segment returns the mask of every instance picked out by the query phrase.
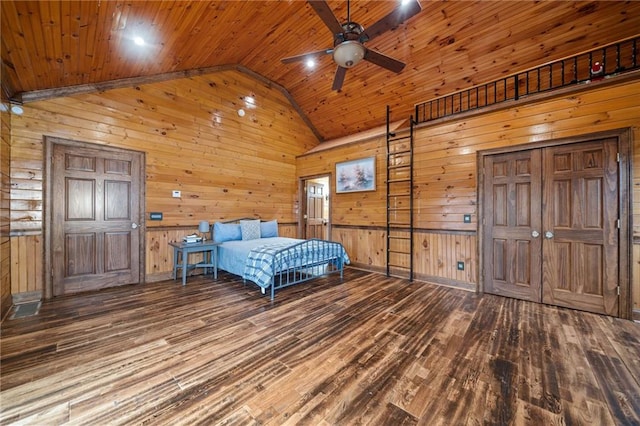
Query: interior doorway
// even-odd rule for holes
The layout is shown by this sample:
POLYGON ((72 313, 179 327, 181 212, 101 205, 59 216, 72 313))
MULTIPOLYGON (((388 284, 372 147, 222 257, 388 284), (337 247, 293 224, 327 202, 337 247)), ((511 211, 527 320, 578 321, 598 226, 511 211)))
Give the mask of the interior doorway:
POLYGON ((629 147, 628 132, 609 133, 576 138, 570 141, 551 141, 516 151, 502 151, 482 156, 482 215, 481 228, 482 280, 485 292, 516 298, 614 316, 630 317, 630 280, 628 247, 630 242, 628 160, 629 147))
POLYGON ((45 270, 52 272, 45 276, 45 297, 57 296, 121 285, 139 283, 144 280, 144 155, 140 152, 56 138, 47 137, 45 143, 46 172, 45 189, 45 270))
POLYGON ((310 177, 302 180, 303 204, 301 221, 302 225, 302 237, 306 239, 316 238, 321 239, 328 240, 330 233, 330 179, 329 175, 310 177))

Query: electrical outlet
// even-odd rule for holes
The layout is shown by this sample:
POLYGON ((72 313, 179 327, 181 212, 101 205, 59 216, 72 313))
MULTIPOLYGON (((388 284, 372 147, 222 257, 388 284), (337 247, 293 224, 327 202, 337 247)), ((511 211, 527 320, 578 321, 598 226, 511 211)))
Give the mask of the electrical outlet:
POLYGON ((172 193, 172 197, 175 198, 180 198, 181 196, 181 191, 177 190, 173 190, 172 193))
POLYGON ((458 261, 457 264, 457 269, 461 271, 465 270, 464 269, 464 262, 460 261, 458 261))
POLYGON ((466 223, 471 223, 471 214, 464 214, 463 218, 463 222, 466 223))

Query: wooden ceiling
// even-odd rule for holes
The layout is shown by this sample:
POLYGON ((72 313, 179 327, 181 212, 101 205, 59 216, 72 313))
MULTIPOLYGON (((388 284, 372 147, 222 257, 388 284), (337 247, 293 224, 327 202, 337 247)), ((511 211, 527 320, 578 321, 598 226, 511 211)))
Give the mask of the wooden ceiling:
MULTIPOLYGON (((308 70, 303 63, 282 64, 280 58, 332 47, 333 36, 306 1, 232 1, 216 2, 194 1, 4 1, 0 3, 2 47, 1 51, 3 96, 20 99, 21 94, 56 96, 67 92, 48 90, 80 85, 91 87, 97 83, 228 65, 256 74, 284 88, 322 140, 328 140, 384 125, 386 118, 386 105, 391 105, 395 119, 408 118, 417 103, 636 35, 640 32, 640 2, 605 1, 597 2, 548 1, 421 1, 423 11, 405 23, 367 43, 367 47, 405 62, 408 66, 398 75, 365 61, 348 71, 342 91, 331 91, 335 67, 330 55, 322 57, 314 70, 308 70), (135 35, 142 35, 148 43, 142 48, 131 42, 135 35)), ((351 2, 351 18, 366 28, 399 6, 399 1, 355 1, 351 2)), ((329 0, 328 4, 340 21, 346 20, 348 2, 329 0)))

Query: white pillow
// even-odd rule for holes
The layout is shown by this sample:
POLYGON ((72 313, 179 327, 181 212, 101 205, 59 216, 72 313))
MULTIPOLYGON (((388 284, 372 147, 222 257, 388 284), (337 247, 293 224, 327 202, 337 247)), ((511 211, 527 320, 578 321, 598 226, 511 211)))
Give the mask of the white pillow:
POLYGON ((260 228, 260 220, 241 220, 240 223, 242 238, 242 240, 246 240, 259 239, 261 235, 260 228))

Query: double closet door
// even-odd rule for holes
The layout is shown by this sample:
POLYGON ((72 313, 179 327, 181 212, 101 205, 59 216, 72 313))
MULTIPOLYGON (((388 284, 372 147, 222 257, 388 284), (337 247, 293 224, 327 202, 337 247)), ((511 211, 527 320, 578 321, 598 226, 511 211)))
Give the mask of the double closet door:
POLYGON ((616 138, 605 138, 586 142, 485 156, 483 165, 484 185, 482 198, 484 214, 483 229, 483 276, 485 292, 510 297, 616 316, 619 314, 619 229, 618 146, 616 138))

